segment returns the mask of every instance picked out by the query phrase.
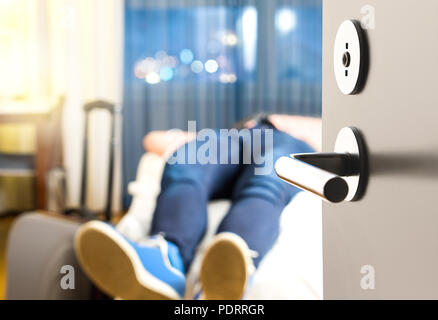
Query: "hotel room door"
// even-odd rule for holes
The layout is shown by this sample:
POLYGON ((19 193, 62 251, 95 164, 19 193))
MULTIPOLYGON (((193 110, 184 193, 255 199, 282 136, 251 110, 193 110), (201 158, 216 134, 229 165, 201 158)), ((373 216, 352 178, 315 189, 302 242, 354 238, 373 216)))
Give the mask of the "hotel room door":
POLYGON ((373 299, 438 298, 438 76, 438 0, 336 0, 326 0, 323 4, 323 147, 325 152, 332 152, 337 135, 342 128, 352 126, 359 130, 365 142, 368 156, 368 181, 364 195, 360 201, 323 204, 324 295, 326 299, 373 299), (343 21, 352 19, 361 22, 367 39, 369 56, 368 74, 361 92, 351 95, 342 93, 338 87, 334 71, 335 58, 334 47, 338 29, 343 21))

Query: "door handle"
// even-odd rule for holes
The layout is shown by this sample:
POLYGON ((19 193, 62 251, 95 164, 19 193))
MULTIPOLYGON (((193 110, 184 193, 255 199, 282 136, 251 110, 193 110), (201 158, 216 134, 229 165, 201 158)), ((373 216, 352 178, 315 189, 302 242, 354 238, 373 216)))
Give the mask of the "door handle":
POLYGON ((367 182, 367 163, 366 148, 359 130, 353 127, 346 127, 341 130, 338 135, 336 141, 334 153, 317 153, 293 154, 288 157, 282 157, 277 160, 275 164, 275 170, 279 178, 297 187, 314 194, 329 202, 336 203, 344 201, 356 201, 361 199, 364 193, 367 182))

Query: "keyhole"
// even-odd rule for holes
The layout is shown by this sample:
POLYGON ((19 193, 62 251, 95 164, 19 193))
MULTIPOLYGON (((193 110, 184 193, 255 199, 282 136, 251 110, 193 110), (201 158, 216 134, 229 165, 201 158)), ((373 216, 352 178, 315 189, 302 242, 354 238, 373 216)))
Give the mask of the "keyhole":
POLYGON ((342 60, 342 64, 343 62, 344 67, 348 68, 350 65, 351 61, 351 57, 349 53, 350 52, 345 52, 343 55, 342 60))

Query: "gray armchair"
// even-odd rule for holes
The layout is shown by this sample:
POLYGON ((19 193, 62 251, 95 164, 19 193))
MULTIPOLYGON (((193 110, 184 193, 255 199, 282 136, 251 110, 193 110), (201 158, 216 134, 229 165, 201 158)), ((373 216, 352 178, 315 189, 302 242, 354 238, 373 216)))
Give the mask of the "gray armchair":
POLYGON ((74 233, 81 223, 52 214, 28 213, 18 218, 10 232, 7 247, 7 281, 6 298, 10 300, 26 299, 47 300, 55 300, 88 299, 92 297, 92 285, 80 268, 75 256, 73 246, 74 233), (74 289, 62 289, 61 280, 67 274, 74 279, 74 289), (61 273, 63 266, 72 266, 73 273, 61 273))

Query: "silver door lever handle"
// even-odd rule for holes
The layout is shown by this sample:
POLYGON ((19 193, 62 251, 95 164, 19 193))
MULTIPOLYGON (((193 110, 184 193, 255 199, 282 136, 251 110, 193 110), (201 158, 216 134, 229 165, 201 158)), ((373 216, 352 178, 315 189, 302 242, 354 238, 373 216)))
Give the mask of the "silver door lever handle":
POLYGON ((318 153, 294 154, 289 157, 282 157, 275 162, 275 170, 278 176, 283 180, 299 188, 317 195, 328 202, 337 203, 344 201, 355 201, 360 199, 363 195, 366 183, 367 173, 366 152, 364 143, 358 130, 351 127, 341 129, 336 140, 335 152, 331 153, 318 153))

